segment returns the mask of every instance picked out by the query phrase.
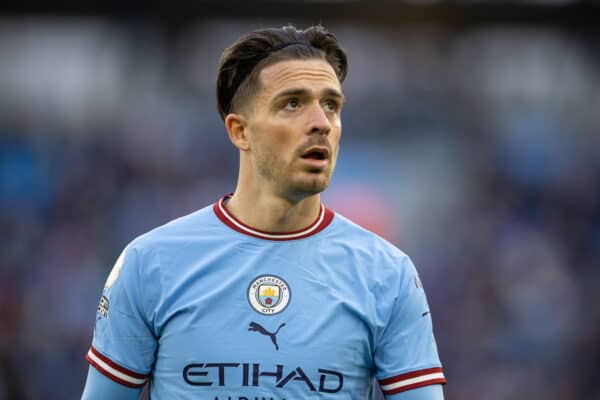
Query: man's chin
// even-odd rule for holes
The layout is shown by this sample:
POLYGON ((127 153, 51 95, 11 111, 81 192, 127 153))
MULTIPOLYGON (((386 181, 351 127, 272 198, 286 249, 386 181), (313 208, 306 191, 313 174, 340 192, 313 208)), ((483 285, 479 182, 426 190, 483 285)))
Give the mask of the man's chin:
POLYGON ((306 176, 293 182, 292 187, 290 188, 296 198, 303 198, 323 192, 329 185, 330 180, 329 177, 322 174, 316 175, 311 176, 306 176))
POLYGON ((324 191, 329 185, 329 178, 324 176, 316 176, 307 179, 299 183, 298 188, 300 191, 304 192, 308 195, 312 195, 320 193, 324 191))

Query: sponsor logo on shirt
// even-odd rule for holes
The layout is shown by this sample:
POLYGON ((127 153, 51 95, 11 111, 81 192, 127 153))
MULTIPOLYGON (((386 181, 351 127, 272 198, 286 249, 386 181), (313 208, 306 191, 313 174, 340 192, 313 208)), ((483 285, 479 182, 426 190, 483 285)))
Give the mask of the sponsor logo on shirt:
POLYGON ((254 279, 249 285, 247 295, 249 303, 253 309, 263 315, 274 315, 283 311, 289 303, 291 296, 291 292, 288 284, 282 278, 272 275, 263 275, 254 279))
POLYGON ((191 386, 204 387, 216 386, 220 387, 233 386, 252 387, 260 387, 266 385, 277 388, 283 388, 289 385, 302 385, 308 392, 331 393, 336 393, 343 389, 344 377, 341 372, 323 368, 317 368, 318 378, 311 379, 301 366, 289 368, 283 365, 278 364, 268 369, 260 363, 222 363, 192 363, 185 366, 182 375, 185 382, 191 386))
POLYGON ((109 301, 107 297, 103 295, 100 300, 97 310, 98 314, 106 318, 108 318, 109 305, 109 301))
POLYGON ((250 331, 254 331, 258 332, 263 335, 269 336, 277 351, 279 350, 279 347, 277 343, 277 339, 276 335, 277 335, 280 329, 286 325, 285 323, 280 324, 276 331, 272 333, 268 331, 261 325, 255 322, 250 322, 248 330, 250 331))

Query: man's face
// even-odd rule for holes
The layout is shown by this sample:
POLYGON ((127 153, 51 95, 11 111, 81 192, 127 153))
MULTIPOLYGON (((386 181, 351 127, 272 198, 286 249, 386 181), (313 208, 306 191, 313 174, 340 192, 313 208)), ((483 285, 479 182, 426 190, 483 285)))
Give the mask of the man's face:
POLYGON ((341 129, 341 109, 344 102, 340 84, 331 66, 325 61, 317 59, 281 61, 266 67, 259 74, 259 87, 252 103, 247 127, 250 146, 249 152, 257 178, 276 193, 291 200, 299 200, 307 196, 319 193, 328 186, 337 159, 341 129))

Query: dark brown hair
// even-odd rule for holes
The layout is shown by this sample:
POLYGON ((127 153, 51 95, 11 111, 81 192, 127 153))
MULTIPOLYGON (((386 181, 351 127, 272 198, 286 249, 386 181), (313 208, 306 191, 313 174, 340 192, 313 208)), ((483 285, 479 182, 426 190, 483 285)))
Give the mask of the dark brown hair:
POLYGON ((226 115, 241 108, 256 91, 260 71, 265 67, 276 62, 293 59, 323 59, 331 65, 340 83, 345 79, 347 72, 347 60, 345 52, 339 45, 336 36, 321 26, 312 26, 304 30, 300 30, 290 25, 279 28, 272 28, 257 30, 249 33, 240 38, 223 52, 219 64, 216 87, 218 111, 224 121, 226 115))

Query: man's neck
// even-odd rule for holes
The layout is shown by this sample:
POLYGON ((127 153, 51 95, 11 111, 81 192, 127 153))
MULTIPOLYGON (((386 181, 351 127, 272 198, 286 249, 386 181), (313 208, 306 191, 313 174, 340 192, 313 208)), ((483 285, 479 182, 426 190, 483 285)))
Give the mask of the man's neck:
POLYGON ((288 232, 300 230, 307 227, 315 221, 318 215, 320 208, 320 195, 316 194, 304 198, 298 202, 294 202, 282 197, 276 195, 260 193, 251 193, 237 190, 226 205, 228 211, 239 220, 245 224, 255 229, 270 232, 288 232))

